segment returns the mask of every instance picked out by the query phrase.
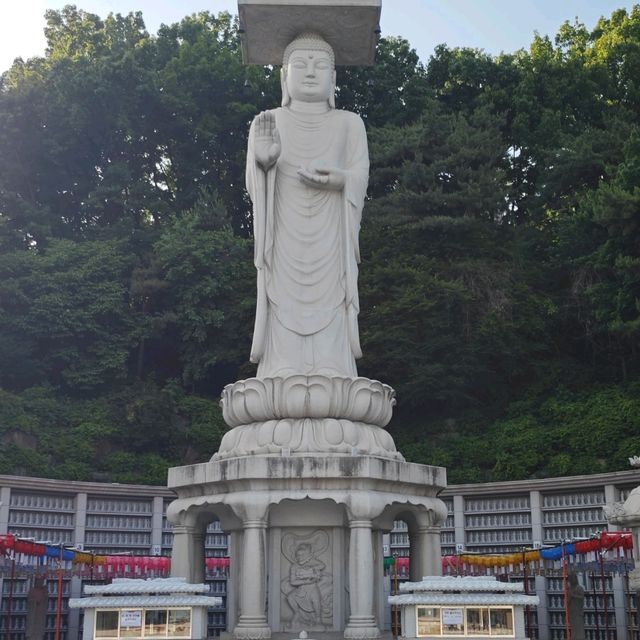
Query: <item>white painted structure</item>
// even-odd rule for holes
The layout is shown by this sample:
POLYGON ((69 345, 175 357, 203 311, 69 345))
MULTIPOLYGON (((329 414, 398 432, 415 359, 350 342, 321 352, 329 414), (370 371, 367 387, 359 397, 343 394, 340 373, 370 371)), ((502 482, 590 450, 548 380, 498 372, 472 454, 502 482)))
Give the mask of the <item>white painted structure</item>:
POLYGON ((536 606, 540 603, 537 595, 524 595, 524 584, 499 582, 495 577, 424 577, 421 581, 403 583, 400 587, 401 594, 388 597, 389 604, 401 608, 401 638, 442 638, 448 640, 463 638, 510 638, 521 640, 526 639, 524 612, 525 606, 536 606))
POLYGON ((199 640, 207 638, 207 613, 209 608, 219 606, 221 598, 201 595, 209 591, 208 585, 189 583, 181 578, 131 579, 113 579, 110 585, 84 585, 84 592, 87 597, 70 599, 69 608, 84 609, 83 640, 119 640, 124 637, 130 640, 199 640))

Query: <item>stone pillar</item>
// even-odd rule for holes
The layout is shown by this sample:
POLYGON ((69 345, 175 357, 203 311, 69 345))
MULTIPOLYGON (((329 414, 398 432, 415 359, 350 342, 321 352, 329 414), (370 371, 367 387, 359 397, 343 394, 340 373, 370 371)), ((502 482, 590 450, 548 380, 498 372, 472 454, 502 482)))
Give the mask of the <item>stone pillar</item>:
POLYGON ((240 531, 229 531, 227 553, 231 559, 231 563, 226 583, 226 608, 225 617, 226 619, 225 632, 231 632, 237 623, 238 611, 238 592, 239 574, 238 567, 240 563, 241 535, 240 531))
POLYGON ((263 640, 271 637, 271 632, 266 615, 266 532, 267 522, 263 518, 243 521, 241 564, 239 575, 239 596, 240 614, 238 622, 233 631, 234 638, 241 640, 263 640))
MULTIPOLYGON (((87 509, 88 497, 87 492, 80 492, 76 494, 75 501, 74 533, 73 536, 74 545, 78 549, 84 550, 86 530, 87 509)), ((67 625, 67 638, 78 638, 80 627, 80 609, 71 608, 68 610, 67 625)), ((70 581, 70 597, 74 598, 78 598, 82 597, 82 580, 78 577, 72 577, 70 581)))
MULTIPOLYGON (((79 638, 80 622, 80 609, 72 608, 68 609, 67 626, 67 638, 79 638)), ((78 598, 82 597, 82 580, 78 577, 72 577, 70 581, 70 591, 69 596, 73 598, 78 598)))
POLYGON ((389 594, 385 594, 384 564, 383 539, 383 533, 379 530, 375 530, 372 537, 374 549, 374 569, 375 575, 374 598, 374 608, 376 619, 378 622, 378 626, 382 631, 385 627, 385 615, 388 609, 387 598, 389 594))
POLYGON ((11 496, 11 488, 4 486, 0 488, 0 535, 5 535, 8 530, 8 526, 11 496))
POLYGON ((417 529, 413 526, 408 526, 409 548, 409 577, 410 581, 415 582, 420 581, 423 575, 422 570, 423 561, 421 555, 422 550, 417 533, 417 529))
POLYGON ((441 545, 441 525, 446 520, 447 514, 446 506, 441 501, 434 501, 433 508, 423 509, 416 509, 409 525, 410 559, 410 579, 416 583, 426 576, 442 576, 441 545))
POLYGON ((549 631, 550 618, 548 606, 549 602, 547 597, 546 586, 546 580, 545 576, 535 575, 535 592, 539 599, 540 603, 536 610, 537 624, 540 640, 547 640, 551 635, 549 631))
POLYGON ((350 616, 344 632, 344 638, 361 640, 379 638, 380 632, 376 622, 374 611, 374 573, 373 560, 374 556, 371 520, 354 520, 349 521, 350 534, 349 557, 349 588, 350 616))
POLYGON ((409 533, 410 545, 410 569, 411 573, 410 577, 412 581, 419 581, 426 576, 438 576, 442 575, 440 526, 426 525, 428 526, 420 526, 413 531, 411 529, 409 533))
MULTIPOLYGON (((604 484, 604 499, 605 505, 615 504, 620 498, 620 493, 616 486, 612 484, 604 484)), ((609 522, 607 527, 609 531, 617 531, 621 528, 615 523, 609 522)))
POLYGON ((534 547, 541 546, 544 539, 543 521, 542 502, 542 497, 540 491, 536 490, 532 490, 529 495, 530 499, 530 511, 532 536, 532 540, 534 547))
POLYGON ((153 499, 152 523, 151 538, 151 555, 157 556, 162 555, 163 531, 163 516, 164 498, 161 496, 155 496, 153 499))
MULTIPOLYGON (((75 503, 75 512, 73 542, 76 548, 84 550, 86 527, 88 496, 86 492, 81 492, 76 494, 75 503)), ((80 609, 72 608, 68 609, 67 628, 67 637, 72 638, 77 638, 79 634, 80 624, 80 609)), ((70 597, 74 598, 78 598, 82 596, 82 582, 80 578, 72 577, 70 583, 70 597)))
POLYGON ((454 533, 455 537, 456 553, 460 551, 464 550, 466 541, 465 530, 464 496, 460 495, 453 495, 454 521, 454 533))
POLYGON ((206 525, 195 529, 192 535, 193 540, 192 571, 192 580, 189 581, 200 585, 205 582, 206 569, 205 562, 205 547, 206 525))
POLYGON ((205 556, 204 549, 205 527, 181 524, 173 525, 173 540, 171 566, 171 577, 184 577, 189 583, 203 583, 205 578, 205 556))
POLYGON ((87 507, 88 498, 87 493, 79 493, 76 495, 75 506, 74 543, 78 549, 84 549, 86 525, 87 507))
POLYGON ((612 581, 616 627, 616 638, 621 639, 633 640, 628 635, 628 614, 626 609, 627 603, 626 590, 625 592, 626 582, 624 576, 618 575, 612 575, 612 581))

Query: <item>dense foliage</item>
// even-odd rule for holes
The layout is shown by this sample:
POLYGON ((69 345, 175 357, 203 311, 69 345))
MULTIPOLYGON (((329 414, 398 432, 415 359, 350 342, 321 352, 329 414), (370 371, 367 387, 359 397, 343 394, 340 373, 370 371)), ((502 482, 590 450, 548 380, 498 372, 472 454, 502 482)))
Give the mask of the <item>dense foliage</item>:
MULTIPOLYGON (((343 70, 338 105, 361 113, 369 130, 372 170, 362 235, 361 303, 362 373, 394 385, 400 402, 390 430, 408 460, 447 465, 451 481, 499 480, 624 469, 627 457, 640 452, 640 6, 602 18, 591 31, 579 23, 561 25, 555 40, 536 36, 529 49, 494 57, 477 50, 439 47, 424 66, 405 40, 382 38, 375 68, 343 70)), ((77 479, 164 483, 167 466, 206 460, 215 451, 225 428, 217 402, 222 386, 254 371, 247 359, 252 328, 254 297, 250 206, 244 190, 244 153, 249 122, 256 112, 279 103, 279 80, 274 70, 241 66, 236 22, 227 14, 198 14, 149 36, 140 14, 96 16, 71 6, 47 13, 47 56, 14 63, 0 83, 0 472, 77 479)))

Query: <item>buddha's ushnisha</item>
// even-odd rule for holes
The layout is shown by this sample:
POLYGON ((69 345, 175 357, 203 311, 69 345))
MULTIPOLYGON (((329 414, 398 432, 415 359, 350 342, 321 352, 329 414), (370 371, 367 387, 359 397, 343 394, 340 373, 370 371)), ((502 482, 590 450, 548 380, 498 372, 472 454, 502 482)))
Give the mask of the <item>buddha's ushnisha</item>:
POLYGON ((246 180, 254 211, 255 259, 258 276, 257 306, 251 360, 258 364, 257 378, 282 377, 295 374, 315 374, 350 377, 358 376, 354 359, 361 357, 357 320, 359 308, 357 278, 359 257, 358 240, 362 210, 367 187, 369 163, 364 124, 357 114, 334 109, 335 71, 333 50, 327 42, 314 34, 304 34, 289 44, 284 53, 282 73, 282 107, 259 114, 251 125, 248 148, 246 180))

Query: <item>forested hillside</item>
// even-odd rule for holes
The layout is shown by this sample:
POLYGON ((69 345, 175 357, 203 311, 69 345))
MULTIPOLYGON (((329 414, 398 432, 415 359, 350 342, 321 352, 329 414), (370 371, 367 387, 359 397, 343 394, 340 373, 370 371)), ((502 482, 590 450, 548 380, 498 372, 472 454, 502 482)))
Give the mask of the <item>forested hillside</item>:
MULTIPOLYGON (((389 428, 404 455, 411 461, 447 465, 451 482, 514 479, 626 469, 628 457, 640 451, 640 7, 603 18, 597 25, 563 24, 554 40, 536 36, 529 49, 494 57, 477 50, 439 47, 428 61, 419 61, 409 42, 390 37, 380 40, 375 68, 339 70, 338 107, 360 112, 368 127, 372 167, 362 232, 361 303, 362 374, 386 381, 398 391, 398 410, 389 428)), ((0 81, 0 472, 62 478, 165 484, 167 466, 209 460, 225 430, 217 400, 223 385, 255 372, 248 362, 255 294, 250 207, 244 188, 244 156, 249 121, 258 111, 279 104, 278 70, 242 67, 236 25, 229 14, 192 16, 149 36, 140 14, 101 18, 70 6, 48 13, 46 57, 15 62, 0 81)))

